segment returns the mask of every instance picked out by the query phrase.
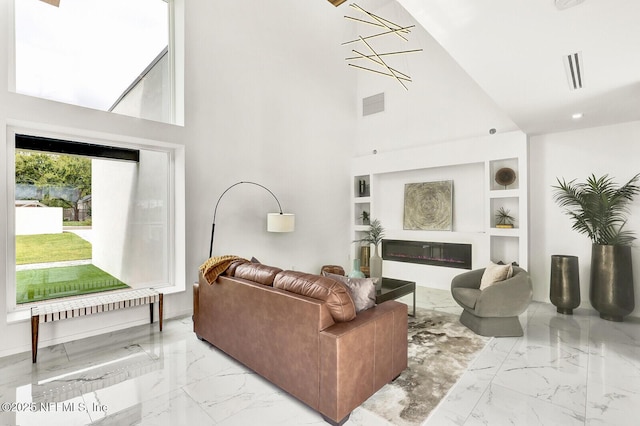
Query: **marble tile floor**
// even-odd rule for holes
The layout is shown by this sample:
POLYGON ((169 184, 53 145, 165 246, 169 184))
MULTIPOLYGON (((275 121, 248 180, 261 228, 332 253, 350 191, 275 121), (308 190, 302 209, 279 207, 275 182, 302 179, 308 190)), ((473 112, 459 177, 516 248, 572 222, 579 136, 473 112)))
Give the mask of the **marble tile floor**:
MULTIPOLYGON (((147 325, 39 349, 38 364, 32 365, 29 352, 0 358, 0 425, 210 425, 325 425, 320 415, 194 336, 190 317, 167 320, 161 334, 156 327, 147 325)), ((640 423, 640 320, 628 317, 622 324, 601 320, 592 309, 577 309, 572 317, 557 314, 551 304, 533 303, 520 318, 526 333, 522 338, 493 338, 426 421, 424 425, 635 425, 640 423)), ((447 291, 419 288, 416 299, 419 307, 454 313, 461 312, 447 291)), ((387 422, 366 410, 356 409, 346 426, 385 426, 387 422)), ((407 296, 402 301, 412 303, 407 296)))

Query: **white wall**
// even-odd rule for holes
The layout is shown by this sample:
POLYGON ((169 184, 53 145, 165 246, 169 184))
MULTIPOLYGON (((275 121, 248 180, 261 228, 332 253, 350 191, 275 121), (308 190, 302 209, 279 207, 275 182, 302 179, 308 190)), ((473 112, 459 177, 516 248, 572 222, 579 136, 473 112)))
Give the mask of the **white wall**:
POLYGON ((188 8, 187 38, 195 41, 189 44, 186 117, 188 142, 187 201, 190 230, 187 266, 190 280, 195 280, 198 266, 207 258, 214 207, 218 198, 227 187, 239 181, 254 181, 266 186, 275 193, 285 211, 297 214, 295 233, 266 233, 266 213, 277 211, 275 200, 263 189, 250 185, 238 185, 224 196, 217 211, 214 255, 231 254, 247 257, 254 256, 264 263, 316 273, 323 264, 348 264, 349 240, 349 167, 353 151, 356 79, 346 66, 340 45, 344 31, 344 8, 336 8, 326 1, 287 0, 274 2, 199 1, 188 8))
MULTIPOLYGON (((279 198, 285 210, 296 213, 296 231, 292 234, 269 234, 264 231, 267 212, 275 209, 273 199, 265 192, 245 185, 228 194, 219 210, 215 252, 252 256, 281 267, 312 271, 327 263, 347 263, 349 246, 349 166, 353 150, 356 81, 345 65, 340 46, 344 27, 343 11, 326 2, 301 2, 297 0, 274 2, 215 2, 200 0, 187 2, 185 11, 186 29, 186 97, 185 126, 180 127, 97 111, 16 94, 9 91, 10 21, 12 0, 0 0, 0 149, 0 174, 3 183, 6 179, 7 125, 18 125, 63 134, 86 134, 117 140, 135 138, 185 145, 187 167, 186 186, 187 232, 186 274, 187 292, 165 297, 165 316, 190 314, 192 307, 192 295, 188 284, 196 280, 198 267, 207 257, 214 202, 226 187, 239 180, 254 180, 269 187, 279 198)), ((133 309, 53 323, 41 328, 40 347, 149 321, 147 309, 133 309)), ((0 356, 30 349, 30 327, 27 321, 7 324, 7 302, 0 305, 0 356)), ((13 209, 13 201, 7 199, 6 185, 0 183, 0 216, 7 217, 8 205, 13 209)), ((6 244, 0 244, 0 276, 7 277, 6 244)), ((0 227, 0 239, 7 241, 7 229, 3 223, 0 227)), ((0 297, 5 298, 5 280, 0 280, 0 297)))
MULTIPOLYGON (((528 145, 526 134, 517 131, 416 147, 354 158, 352 173, 356 176, 371 174, 371 218, 379 218, 386 230, 385 237, 393 239, 463 243, 472 244, 472 269, 485 267, 489 261, 518 261, 524 268, 528 268, 527 214, 526 191, 528 179, 527 162, 528 145), (454 180, 454 218, 452 231, 419 231, 403 229, 404 184, 415 181, 454 180), (495 169, 506 164, 514 167, 518 176, 518 189, 512 188, 509 194, 518 211, 518 224, 523 228, 510 230, 505 234, 492 229, 492 219, 495 209, 494 201, 507 199, 500 197, 496 198, 493 182, 495 169)), ((449 289, 452 277, 464 271, 459 269, 385 261, 383 265, 383 275, 415 281, 419 285, 440 289, 449 289)))
POLYGON ((62 233, 63 229, 62 219, 63 217, 63 209, 60 207, 19 207, 15 209, 15 231, 16 235, 56 234, 57 233, 62 233))
POLYGON ((163 122, 171 122, 171 103, 170 99, 171 93, 169 75, 169 55, 165 54, 131 90, 126 95, 113 109, 115 113, 148 119, 163 122))
MULTIPOLYGON (((593 173, 598 177, 607 174, 620 184, 625 183, 636 174, 640 172, 640 122, 628 123, 532 137, 530 143, 530 270, 534 286, 534 300, 549 302, 550 261, 553 254, 575 255, 579 257, 581 290, 581 307, 591 307, 589 300, 589 279, 591 244, 587 237, 572 230, 570 218, 566 216, 553 200, 552 186, 557 184, 556 178, 584 180, 593 173)), ((640 316, 640 250, 637 242, 632 248, 635 294, 635 310, 631 315, 640 316)), ((640 237, 640 195, 632 203, 627 227, 640 237)))
MULTIPOLYGON (((519 129, 512 121, 420 25, 416 26, 408 36, 409 42, 405 43, 393 37, 383 39, 384 43, 375 42, 375 48, 382 52, 418 48, 422 48, 423 52, 388 58, 401 71, 409 74, 413 80, 406 91, 392 78, 361 70, 351 70, 358 78, 358 115, 357 156, 370 154, 374 148, 379 152, 393 151, 405 148, 488 135, 491 128, 497 128, 498 134, 519 129), (385 112, 362 117, 362 98, 385 92, 385 112)), ((397 2, 391 1, 385 7, 371 11, 400 25, 414 25, 416 21, 397 2)), ((365 27, 355 26, 350 34, 369 34, 372 30, 365 27)), ((359 5, 367 9, 367 2, 358 1, 359 5)), ((348 8, 343 10, 354 16, 358 16, 348 8)), ((359 46, 360 51, 367 52, 366 47, 359 46)), ((345 55, 350 54, 350 48, 345 49, 345 55)))

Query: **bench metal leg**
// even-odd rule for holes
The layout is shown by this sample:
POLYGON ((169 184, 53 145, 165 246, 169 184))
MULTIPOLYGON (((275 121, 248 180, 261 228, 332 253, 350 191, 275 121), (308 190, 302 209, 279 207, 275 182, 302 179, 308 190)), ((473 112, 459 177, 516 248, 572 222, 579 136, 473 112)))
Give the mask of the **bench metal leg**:
MULTIPOLYGON (((159 295, 158 312, 159 310, 159 330, 162 331, 163 327, 163 295, 161 292, 159 295)), ((154 311, 154 304, 152 301, 150 304, 150 321, 151 325, 153 323, 154 311)))
POLYGON ((37 357, 38 342, 39 322, 39 315, 31 316, 31 323, 32 345, 32 363, 36 363, 37 357))
POLYGON ((162 331, 163 327, 163 295, 161 292, 159 295, 159 330, 162 331))

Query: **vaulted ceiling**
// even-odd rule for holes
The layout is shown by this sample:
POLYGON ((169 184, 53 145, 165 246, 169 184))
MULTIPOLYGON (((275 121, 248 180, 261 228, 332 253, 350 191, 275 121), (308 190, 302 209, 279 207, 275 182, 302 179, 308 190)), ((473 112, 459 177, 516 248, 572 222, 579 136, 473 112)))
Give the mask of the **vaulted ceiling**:
POLYGON ((374 8, 396 1, 406 9, 448 52, 451 56, 510 117, 527 134, 547 133, 631 121, 640 119, 640 0, 586 0, 581 3, 575 0, 564 0, 565 3, 579 3, 573 7, 562 10, 556 7, 554 0, 362 0, 360 6, 374 8), (573 89, 570 85, 578 76, 568 77, 567 70, 580 68, 580 82, 583 88, 573 89), (565 65, 565 58, 570 55, 575 60, 575 53, 580 53, 577 64, 565 65), (574 114, 582 114, 582 118, 573 118, 574 114))

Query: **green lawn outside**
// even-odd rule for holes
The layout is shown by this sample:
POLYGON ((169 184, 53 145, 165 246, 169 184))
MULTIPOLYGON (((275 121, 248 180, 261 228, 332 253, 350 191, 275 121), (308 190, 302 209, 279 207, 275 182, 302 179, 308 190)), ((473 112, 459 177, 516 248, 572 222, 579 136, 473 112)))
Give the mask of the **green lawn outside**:
POLYGON ((72 226, 91 226, 92 224, 92 220, 90 219, 83 221, 63 221, 63 226, 67 227, 67 226, 71 227, 72 226))
POLYGON ((92 247, 89 242, 72 233, 66 232, 58 234, 18 235, 16 238, 16 264, 19 265, 37 263, 43 263, 73 260, 92 259, 92 247))
POLYGON ((16 303, 19 304, 57 298, 120 289, 130 287, 94 265, 81 265, 77 266, 38 269, 16 272, 17 287, 16 296, 16 303))

